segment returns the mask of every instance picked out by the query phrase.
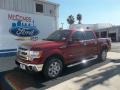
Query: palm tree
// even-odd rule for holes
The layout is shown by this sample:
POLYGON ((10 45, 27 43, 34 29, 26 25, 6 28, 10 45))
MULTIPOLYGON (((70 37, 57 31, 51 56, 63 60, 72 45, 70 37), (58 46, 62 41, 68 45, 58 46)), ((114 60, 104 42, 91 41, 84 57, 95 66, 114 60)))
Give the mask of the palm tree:
POLYGON ((73 25, 75 21, 74 16, 70 15, 67 20, 68 24, 72 25, 72 23, 73 25))
POLYGON ((79 24, 81 24, 82 16, 81 14, 77 14, 78 25, 79 24))

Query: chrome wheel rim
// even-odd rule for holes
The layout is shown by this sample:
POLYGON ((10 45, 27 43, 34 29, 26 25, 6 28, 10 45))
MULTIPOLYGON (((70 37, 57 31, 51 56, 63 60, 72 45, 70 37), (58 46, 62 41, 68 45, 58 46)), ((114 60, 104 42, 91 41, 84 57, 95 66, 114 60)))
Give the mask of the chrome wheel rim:
POLYGON ((61 67, 59 63, 58 62, 54 62, 50 64, 48 71, 48 75, 51 77, 56 77, 59 73, 61 69, 61 67))
POLYGON ((103 52, 102 50, 102 60, 106 60, 107 54, 108 53, 104 50, 103 52))

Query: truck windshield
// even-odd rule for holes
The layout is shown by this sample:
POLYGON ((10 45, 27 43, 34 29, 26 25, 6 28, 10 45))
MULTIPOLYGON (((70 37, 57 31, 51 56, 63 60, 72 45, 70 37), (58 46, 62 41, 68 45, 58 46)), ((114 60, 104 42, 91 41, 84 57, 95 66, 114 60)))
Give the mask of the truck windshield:
POLYGON ((66 40, 70 32, 70 30, 58 30, 54 32, 49 36, 44 40, 55 41, 61 41, 66 40))

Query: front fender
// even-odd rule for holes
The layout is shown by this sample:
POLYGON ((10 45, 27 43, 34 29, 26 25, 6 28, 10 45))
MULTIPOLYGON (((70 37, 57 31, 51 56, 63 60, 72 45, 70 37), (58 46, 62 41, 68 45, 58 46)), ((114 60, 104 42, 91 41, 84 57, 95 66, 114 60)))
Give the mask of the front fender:
POLYGON ((50 57, 54 55, 58 55, 62 57, 63 57, 64 60, 64 58, 61 51, 58 49, 51 49, 53 50, 48 50, 44 52, 44 57, 45 55, 44 62, 50 57))
POLYGON ((101 45, 101 50, 100 51, 104 49, 108 49, 108 45, 109 44, 105 43, 101 45))

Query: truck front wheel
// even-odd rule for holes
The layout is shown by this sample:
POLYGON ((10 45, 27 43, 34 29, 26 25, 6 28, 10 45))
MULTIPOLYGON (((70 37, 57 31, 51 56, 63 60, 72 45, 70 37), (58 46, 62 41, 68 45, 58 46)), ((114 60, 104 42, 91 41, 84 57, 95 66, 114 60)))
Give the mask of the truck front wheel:
POLYGON ((44 66, 43 71, 44 76, 48 79, 50 79, 58 77, 62 71, 63 67, 62 61, 58 58, 56 57, 52 57, 48 59, 44 66))

